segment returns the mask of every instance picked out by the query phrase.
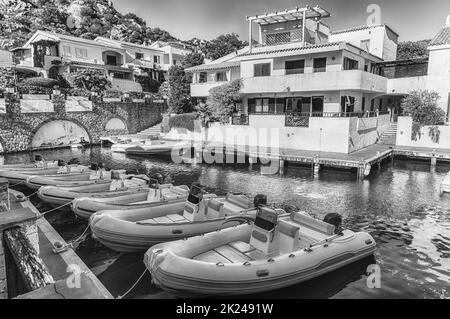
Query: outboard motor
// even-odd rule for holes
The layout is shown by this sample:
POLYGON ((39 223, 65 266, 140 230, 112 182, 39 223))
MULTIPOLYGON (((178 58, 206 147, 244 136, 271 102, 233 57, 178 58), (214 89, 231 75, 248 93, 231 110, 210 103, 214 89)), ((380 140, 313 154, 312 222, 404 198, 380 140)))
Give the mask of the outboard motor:
POLYGON ((99 167, 97 163, 91 163, 90 168, 92 171, 98 171, 99 167))
POLYGON ((105 164, 100 162, 99 164, 98 162, 98 168, 100 169, 104 169, 105 168, 105 164))
POLYGON ((334 213, 330 213, 326 215, 323 221, 334 226, 335 226, 335 233, 337 234, 341 233, 342 220, 342 216, 340 214, 334 213))
POLYGON ((121 179, 120 172, 121 171, 111 170, 111 179, 114 180, 119 180, 121 179))
POLYGON ((157 173, 157 175, 156 173, 154 177, 158 182, 159 184, 163 184, 164 182, 164 178, 161 174, 157 173))
POLYGON ((59 167, 63 167, 66 166, 66 162, 63 160, 58 160, 57 166, 59 167))
POLYGON ((126 175, 138 175, 139 173, 137 169, 134 169, 128 170, 128 168, 125 172, 126 175))
POLYGON ((37 153, 34 157, 34 161, 37 162, 42 162, 43 160, 43 159, 42 155, 38 154, 37 153))
POLYGON ((254 207, 258 207, 262 206, 267 205, 267 196, 263 194, 259 194, 254 197, 254 207))

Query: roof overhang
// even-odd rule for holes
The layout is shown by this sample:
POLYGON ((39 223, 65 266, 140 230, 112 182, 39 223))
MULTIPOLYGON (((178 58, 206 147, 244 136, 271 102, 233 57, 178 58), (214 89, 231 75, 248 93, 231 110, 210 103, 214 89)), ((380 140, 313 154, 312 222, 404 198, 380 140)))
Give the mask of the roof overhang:
POLYGON ((187 72, 205 71, 214 70, 225 70, 233 68, 240 67, 240 61, 231 61, 233 62, 213 63, 209 64, 205 64, 193 67, 186 69, 187 72))
POLYGON ((283 22, 302 20, 304 15, 306 19, 314 19, 318 21, 322 18, 330 17, 330 13, 321 7, 320 6, 312 7, 308 6, 303 8, 296 7, 295 9, 289 10, 279 11, 272 13, 265 13, 265 14, 248 17, 246 18, 247 20, 261 25, 265 25, 283 22))

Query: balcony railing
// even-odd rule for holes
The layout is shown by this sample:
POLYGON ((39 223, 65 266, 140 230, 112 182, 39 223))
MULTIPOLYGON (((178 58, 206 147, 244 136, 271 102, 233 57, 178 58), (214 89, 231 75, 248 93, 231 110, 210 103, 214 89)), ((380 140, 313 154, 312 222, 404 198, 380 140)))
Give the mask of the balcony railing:
POLYGON ((332 118, 337 118, 341 117, 348 118, 353 117, 364 118, 377 117, 378 115, 389 114, 389 112, 372 112, 366 111, 368 112, 310 112, 286 112, 282 113, 268 112, 253 112, 248 114, 253 115, 260 115, 264 116, 265 115, 269 116, 276 115, 281 115, 301 117, 308 117, 308 118, 312 117, 317 118, 317 117, 332 118))
POLYGON ((249 125, 249 116, 246 114, 241 114, 239 115, 233 115, 232 118, 232 125, 236 125, 247 126, 249 125))

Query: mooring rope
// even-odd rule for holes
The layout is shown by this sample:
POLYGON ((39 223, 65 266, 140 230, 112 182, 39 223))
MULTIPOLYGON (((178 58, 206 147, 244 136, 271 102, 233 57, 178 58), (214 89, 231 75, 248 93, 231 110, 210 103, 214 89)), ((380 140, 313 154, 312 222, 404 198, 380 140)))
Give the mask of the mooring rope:
POLYGON ((119 295, 116 299, 122 299, 130 293, 142 279, 148 270, 147 267, 137 280, 131 287, 131 288, 126 291, 123 295, 119 295))
POLYGON ((32 197, 38 193, 40 191, 38 190, 36 191, 31 194, 27 196, 24 197, 27 199, 28 199, 32 197))
POLYGON ((45 215, 51 212, 55 211, 71 204, 72 204, 73 200, 69 202, 52 209, 48 211, 41 213, 39 217, 40 218, 44 217, 45 215))
POLYGON ((27 181, 23 180, 15 184, 8 186, 10 187, 14 187, 22 184, 26 182, 27 181))

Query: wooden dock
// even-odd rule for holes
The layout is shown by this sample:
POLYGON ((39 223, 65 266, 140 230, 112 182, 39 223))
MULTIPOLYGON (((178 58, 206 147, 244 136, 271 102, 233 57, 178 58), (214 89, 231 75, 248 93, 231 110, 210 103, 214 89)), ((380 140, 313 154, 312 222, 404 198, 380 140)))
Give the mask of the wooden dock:
MULTIPOLYGON (((0 241, 7 243, 0 246, 0 298, 37 299, 78 299, 82 298, 89 299, 109 299, 113 298, 109 292, 92 272, 84 263, 70 246, 61 252, 56 252, 55 247, 68 245, 63 239, 39 212, 29 200, 19 200, 24 197, 22 193, 9 189, 8 196, 9 201, 6 205, 9 209, 0 213, 0 241)), ((6 197, 2 196, 2 202, 6 203, 6 197)), ((6 184, 2 181, 2 185, 6 184)))
POLYGON ((393 149, 385 145, 373 145, 358 151, 349 154, 341 153, 300 150, 282 148, 278 149, 273 149, 260 147, 238 146, 224 146, 220 144, 210 143, 203 145, 203 152, 208 151, 223 152, 225 158, 229 158, 238 154, 243 155, 249 159, 250 163, 256 163, 256 159, 264 159, 274 161, 279 161, 280 174, 282 174, 286 165, 290 163, 306 165, 311 166, 314 174, 318 174, 322 168, 327 167, 346 169, 355 169, 356 171, 358 180, 362 180, 369 175, 373 166, 376 165, 380 166, 385 159, 393 157, 393 149))

